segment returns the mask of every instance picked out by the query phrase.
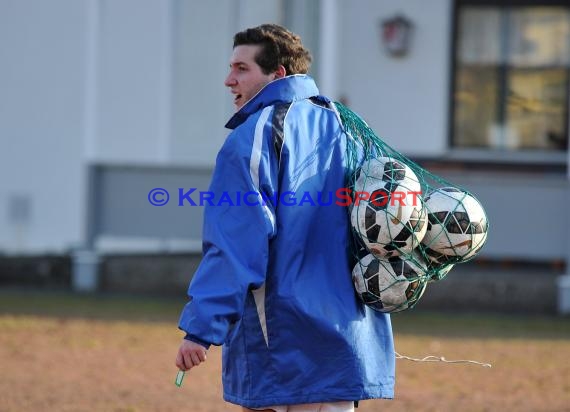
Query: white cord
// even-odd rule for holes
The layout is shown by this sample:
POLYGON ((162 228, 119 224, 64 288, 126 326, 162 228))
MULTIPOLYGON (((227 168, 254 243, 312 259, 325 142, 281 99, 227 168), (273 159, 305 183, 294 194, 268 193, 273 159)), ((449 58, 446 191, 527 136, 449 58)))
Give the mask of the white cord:
POLYGON ((485 367, 490 368, 493 366, 488 363, 484 363, 472 360, 448 360, 443 357, 439 357, 431 355, 425 357, 421 359, 408 357, 395 352, 396 359, 401 359, 408 360, 416 362, 433 362, 456 363, 467 363, 476 364, 485 367))

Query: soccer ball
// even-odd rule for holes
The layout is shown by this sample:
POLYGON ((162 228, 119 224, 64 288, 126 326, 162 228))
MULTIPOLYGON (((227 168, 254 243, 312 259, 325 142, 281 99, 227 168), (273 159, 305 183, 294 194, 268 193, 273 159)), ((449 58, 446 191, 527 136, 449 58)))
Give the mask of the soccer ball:
POLYGON ((467 192, 451 187, 443 187, 428 193, 424 200, 425 207, 428 211, 428 224, 427 231, 422 241, 422 248, 429 260, 435 264, 451 264, 465 261, 474 257, 483 246, 487 238, 488 223, 485 211, 477 199, 467 192))
POLYGON ((355 198, 351 213, 351 224, 354 230, 359 234, 368 250, 376 256, 386 258, 406 254, 419 245, 427 230, 427 214, 420 196, 421 192, 421 186, 415 173, 406 165, 400 161, 386 157, 381 157, 366 161, 359 170, 354 186, 355 198))
POLYGON ((377 311, 388 313, 402 311, 411 307, 418 301, 424 292, 427 284, 425 269, 416 259, 396 257, 388 259, 378 259, 370 253, 357 263, 352 272, 352 278, 357 293, 363 303, 377 311))

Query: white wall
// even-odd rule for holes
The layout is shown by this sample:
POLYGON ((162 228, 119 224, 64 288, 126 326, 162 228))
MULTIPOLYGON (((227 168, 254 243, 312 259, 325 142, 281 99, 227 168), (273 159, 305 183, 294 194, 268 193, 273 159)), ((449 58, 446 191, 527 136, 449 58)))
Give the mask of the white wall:
MULTIPOLYGON (((232 37, 236 31, 266 22, 282 23, 285 17, 292 18, 302 5, 293 2, 288 9, 282 0, 222 0, 215 2, 176 0, 70 0, 34 1, 0 0, 0 237, 0 252, 60 251, 83 242, 86 222, 86 169, 92 163, 131 165, 178 164, 207 169, 213 166, 216 154, 227 134, 223 126, 233 112, 230 95, 223 84, 231 51, 232 37)), ((428 8, 423 0, 372 0, 355 2, 327 0, 336 4, 339 43, 336 93, 347 96, 351 106, 365 117, 379 134, 398 149, 407 153, 436 154, 444 151, 446 141, 451 0, 431 0, 428 8), (397 13, 403 13, 415 23, 415 35, 410 55, 402 59, 389 58, 380 47, 378 21, 397 13)), ((322 23, 296 22, 315 35, 322 23)), ((313 54, 318 60, 320 53, 313 38, 313 54)))
POLYGON ((84 87, 83 76, 85 71, 83 27, 86 23, 85 3, 75 0, 30 1, 4 0, 0 2, 0 251, 15 252, 58 251, 73 244, 81 238, 83 223, 82 209, 83 195, 81 191, 84 174, 82 159, 83 135, 82 122, 84 87))
POLYGON ((216 154, 227 134, 223 126, 233 112, 230 94, 222 84, 228 70, 233 34, 239 30, 266 22, 282 22, 283 9, 281 0, 221 0, 216 2, 181 0, 66 0, 36 1, 0 0, 0 253, 29 253, 60 252, 85 242, 87 201, 87 170, 90 164, 151 165, 183 165, 209 169, 214 165, 216 154))
POLYGON ((407 154, 428 155, 437 155, 446 150, 448 121, 449 75, 452 5, 452 0, 361 0, 357 1, 343 1, 339 3, 339 19, 342 43, 340 55, 340 85, 338 93, 347 97, 350 106, 364 117, 377 133, 396 149, 407 154), (380 21, 402 13, 415 25, 410 54, 401 58, 394 58, 387 55, 380 40, 380 21))
POLYGON ((284 10, 283 0, 230 0, 230 3, 234 5, 235 9, 235 13, 232 16, 231 21, 235 29, 231 34, 230 39, 233 39, 233 34, 238 31, 251 27, 266 23, 270 23, 283 24, 284 10))
POLYGON ((171 61, 172 15, 169 1, 139 0, 99 0, 93 12, 98 13, 97 42, 95 85, 97 92, 93 115, 95 131, 95 158, 99 161, 121 163, 154 163, 168 161, 170 126, 171 61))
POLYGON ((174 15, 174 54, 173 126, 171 140, 171 161, 178 164, 191 165, 197 167, 213 167, 217 153, 228 133, 224 126, 234 111, 231 95, 223 83, 228 73, 234 33, 246 28, 269 22, 280 22, 281 16, 280 1, 252 0, 225 0, 213 2, 196 2, 180 1, 176 2, 176 11, 174 15))

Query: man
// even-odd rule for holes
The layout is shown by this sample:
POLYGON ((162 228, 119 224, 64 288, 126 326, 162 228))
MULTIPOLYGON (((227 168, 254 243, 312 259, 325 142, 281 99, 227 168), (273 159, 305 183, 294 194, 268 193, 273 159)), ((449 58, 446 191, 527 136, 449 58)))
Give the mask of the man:
POLYGON ((314 81, 307 74, 312 59, 298 36, 278 25, 263 25, 236 34, 226 85, 234 97, 236 112, 225 126, 232 130, 218 155, 210 191, 225 201, 206 207, 203 237, 203 259, 188 289, 190 299, 180 316, 179 328, 187 333, 177 353, 176 364, 181 370, 188 370, 206 360, 208 345, 223 345, 223 380, 225 400, 243 406, 244 410, 291 411, 353 411, 355 401, 373 398, 392 398, 394 381, 394 347, 389 316, 373 311, 361 304, 354 292, 351 276, 349 218, 346 208, 329 201, 329 197, 345 185, 347 139, 334 106, 327 98, 320 96, 314 81))

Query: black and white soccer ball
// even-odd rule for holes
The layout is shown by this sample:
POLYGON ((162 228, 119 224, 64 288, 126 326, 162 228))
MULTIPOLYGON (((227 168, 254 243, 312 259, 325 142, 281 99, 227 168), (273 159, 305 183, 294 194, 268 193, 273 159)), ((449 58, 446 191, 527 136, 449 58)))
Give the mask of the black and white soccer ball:
POLYGON ((364 304, 377 311, 388 313, 402 311, 414 306, 423 294, 427 284, 427 280, 425 269, 420 262, 410 257, 393 257, 389 259, 379 259, 369 253, 357 263, 353 269, 352 277, 356 292, 364 304))
POLYGON ((486 242, 488 230, 488 220, 482 205, 473 195, 454 187, 444 187, 431 191, 423 200, 428 213, 428 222, 427 231, 422 240, 422 249, 427 257, 434 263, 439 265, 459 263, 473 258, 481 249, 486 242))
POLYGON ((355 198, 351 213, 351 224, 354 230, 362 239, 369 251, 377 257, 387 258, 406 254, 419 245, 427 230, 427 215, 421 196, 421 186, 417 176, 410 167, 398 160, 387 157, 380 157, 366 161, 359 170, 354 186, 355 198))

